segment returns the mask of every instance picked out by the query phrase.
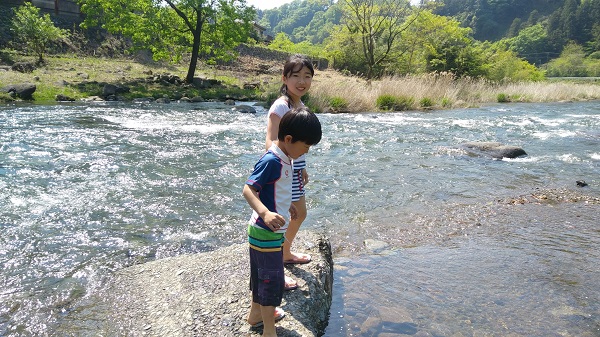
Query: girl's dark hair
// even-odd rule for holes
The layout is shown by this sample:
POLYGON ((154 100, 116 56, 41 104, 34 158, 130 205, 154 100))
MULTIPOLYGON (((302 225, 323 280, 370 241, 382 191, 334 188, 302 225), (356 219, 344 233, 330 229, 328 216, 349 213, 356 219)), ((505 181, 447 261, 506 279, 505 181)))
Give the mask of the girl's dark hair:
POLYGON ((320 142, 322 135, 322 130, 320 122, 317 116, 306 107, 289 110, 281 119, 279 125, 278 140, 283 141, 287 135, 292 135, 292 142, 302 141, 309 145, 314 145, 320 142))
MULTIPOLYGON (((289 77, 295 73, 300 72, 303 67, 307 67, 310 71, 312 76, 314 76, 314 67, 311 59, 304 55, 300 54, 295 54, 289 56, 286 60, 283 70, 283 77, 289 77)), ((280 89, 280 93, 288 98, 288 106, 292 107, 291 106, 292 99, 287 92, 287 87, 284 82, 280 89)))

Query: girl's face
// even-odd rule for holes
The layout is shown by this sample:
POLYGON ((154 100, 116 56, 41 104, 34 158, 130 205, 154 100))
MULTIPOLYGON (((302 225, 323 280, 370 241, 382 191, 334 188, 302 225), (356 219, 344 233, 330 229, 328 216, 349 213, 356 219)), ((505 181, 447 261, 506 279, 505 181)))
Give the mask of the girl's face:
POLYGON ((283 75, 282 81, 287 87, 287 91, 290 96, 295 100, 299 100, 310 89, 312 82, 313 77, 310 70, 307 67, 303 66, 300 70, 292 73, 288 76, 283 75))

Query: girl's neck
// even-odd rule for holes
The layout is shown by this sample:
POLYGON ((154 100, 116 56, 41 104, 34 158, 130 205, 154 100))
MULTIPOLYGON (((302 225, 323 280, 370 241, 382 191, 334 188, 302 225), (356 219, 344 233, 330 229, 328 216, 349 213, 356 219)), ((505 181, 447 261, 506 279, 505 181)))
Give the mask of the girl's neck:
POLYGON ((289 105, 293 108, 298 107, 297 105, 301 104, 300 103, 300 97, 297 98, 297 99, 293 97, 290 95, 286 95, 286 97, 289 101, 289 105))

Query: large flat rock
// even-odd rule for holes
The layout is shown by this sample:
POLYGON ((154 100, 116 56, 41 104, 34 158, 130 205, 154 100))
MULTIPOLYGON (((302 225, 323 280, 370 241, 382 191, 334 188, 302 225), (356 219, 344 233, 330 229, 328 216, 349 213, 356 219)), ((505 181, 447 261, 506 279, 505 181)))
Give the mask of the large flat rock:
MULTIPOLYGON (((126 268, 116 273, 103 292, 101 300, 108 309, 107 323, 100 329, 108 335, 149 336, 249 336, 260 335, 260 331, 253 331, 245 321, 250 305, 248 245, 244 242, 210 252, 167 258, 126 268)), ((282 308, 287 312, 287 316, 277 324, 278 336, 321 336, 326 326, 330 310, 333 278, 333 263, 328 239, 311 232, 301 231, 294 244, 294 249, 311 254, 313 260, 310 264, 286 266, 286 274, 298 280, 300 287, 296 290, 285 292, 282 308)))

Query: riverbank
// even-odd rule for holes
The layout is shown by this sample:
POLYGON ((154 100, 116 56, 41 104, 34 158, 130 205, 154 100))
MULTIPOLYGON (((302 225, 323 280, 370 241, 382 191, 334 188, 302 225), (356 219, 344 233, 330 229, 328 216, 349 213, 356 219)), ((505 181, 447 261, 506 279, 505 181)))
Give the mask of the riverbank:
MULTIPOLYGON (((31 59, 21 56, 12 56, 0 66, 0 89, 10 85, 26 83, 36 85, 32 99, 37 103, 50 104, 57 101, 104 100, 109 96, 105 89, 107 84, 114 88, 109 99, 130 101, 135 99, 158 100, 164 102, 184 100, 192 102, 210 100, 258 101, 267 104, 277 96, 280 84, 280 74, 283 62, 242 55, 235 61, 225 65, 203 66, 196 71, 196 79, 193 84, 184 83, 183 79, 187 71, 187 64, 167 64, 139 58, 135 59, 116 58, 112 59, 63 55, 59 56, 48 56, 45 64, 24 72, 13 70, 15 63, 33 64, 31 59)), ((331 69, 317 70, 310 93, 305 98, 306 104, 316 112, 357 112, 391 110, 424 110, 477 107, 489 103, 582 101, 600 99, 600 85, 598 81, 550 80, 541 82, 495 83, 479 79, 455 79, 449 74, 434 74, 388 77, 375 81, 368 82, 358 77, 344 75, 331 69)), ((9 102, 15 100, 6 93, 0 93, 0 101, 9 102)))

